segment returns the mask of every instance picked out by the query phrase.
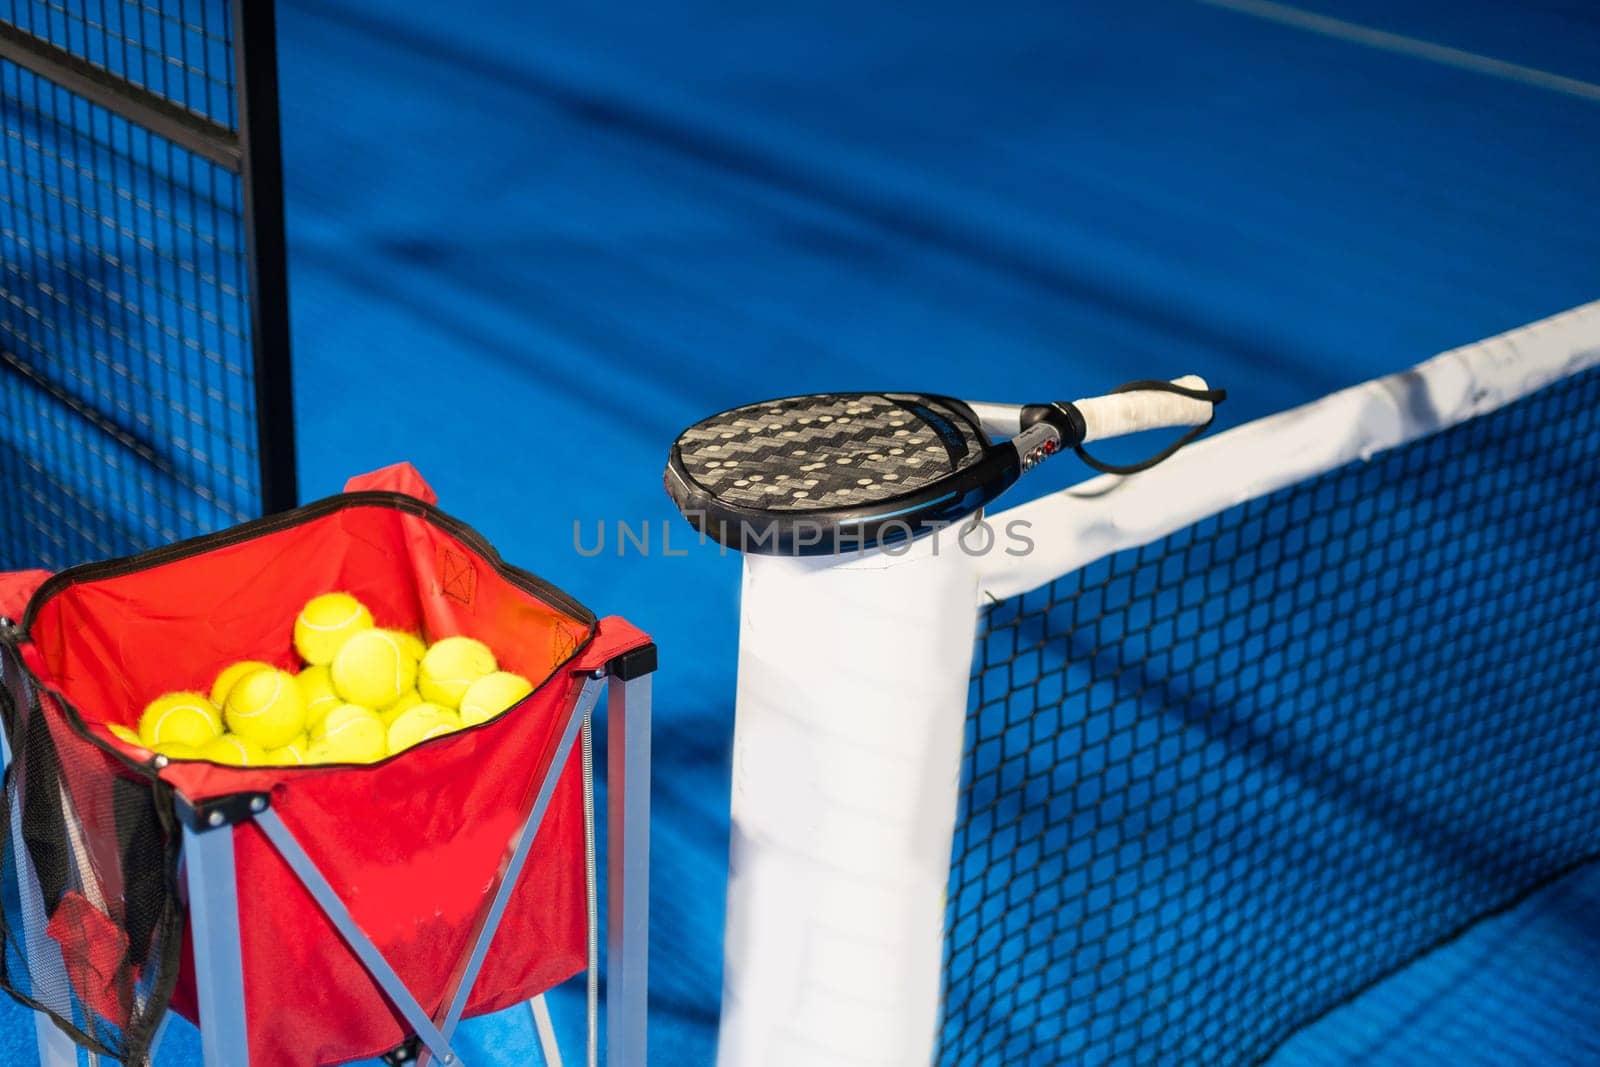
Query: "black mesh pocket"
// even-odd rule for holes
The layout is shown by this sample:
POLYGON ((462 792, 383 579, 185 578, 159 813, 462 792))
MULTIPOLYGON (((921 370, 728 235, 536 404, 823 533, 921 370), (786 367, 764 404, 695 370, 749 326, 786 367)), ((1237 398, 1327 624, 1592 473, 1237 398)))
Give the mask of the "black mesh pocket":
POLYGON ((11 755, 0 800, 0 873, 4 890, 0 912, 0 985, 23 1003, 49 1014, 80 1046, 131 1064, 146 1063, 153 1035, 167 1007, 180 960, 183 912, 176 885, 180 839, 167 787, 88 739, 76 713, 25 669, 14 645, 0 640, 0 710, 11 755))

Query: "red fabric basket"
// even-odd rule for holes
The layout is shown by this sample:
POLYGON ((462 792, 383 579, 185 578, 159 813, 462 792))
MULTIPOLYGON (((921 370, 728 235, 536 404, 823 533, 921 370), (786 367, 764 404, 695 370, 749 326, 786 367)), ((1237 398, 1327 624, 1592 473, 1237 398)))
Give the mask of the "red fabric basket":
MULTIPOLYGON (((292 669, 291 620, 309 598, 332 589, 351 592, 369 606, 380 626, 422 631, 428 640, 464 633, 489 643, 505 667, 533 680, 535 691, 496 720, 428 741, 378 764, 285 768, 234 768, 202 762, 174 762, 158 778, 193 801, 253 790, 270 793, 273 807, 346 903, 358 923, 431 1015, 449 1001, 449 980, 494 892, 499 867, 556 754, 562 718, 586 675, 650 639, 618 617, 599 620, 560 591, 505 563, 478 534, 432 507, 431 492, 407 466, 352 482, 353 491, 285 514, 122 561, 75 568, 45 580, 37 573, 0 577, 0 614, 25 604, 23 659, 40 681, 64 697, 70 729, 50 729, 57 743, 117 751, 106 724, 134 726, 143 704, 164 691, 203 687, 224 665, 249 658, 292 669)), ((331 1064, 385 1053, 410 1036, 382 992, 260 830, 248 822, 234 829, 249 1049, 254 1065, 331 1064)), ((572 976, 585 966, 583 844, 580 768, 569 760, 469 1001, 468 1015, 494 1011, 527 999, 572 976)), ((196 1019, 188 933, 171 1006, 196 1019)))

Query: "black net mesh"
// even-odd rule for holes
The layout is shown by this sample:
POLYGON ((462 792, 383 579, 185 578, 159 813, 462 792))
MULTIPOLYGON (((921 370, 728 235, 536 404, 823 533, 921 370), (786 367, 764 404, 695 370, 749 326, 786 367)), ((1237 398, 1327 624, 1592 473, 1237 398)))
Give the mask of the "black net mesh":
MULTIPOLYGON (((60 566, 133 552, 256 517, 263 511, 248 298, 249 275, 240 177, 7 60, 0 60, 0 501, 9 521, 0 526, 0 569, 60 566)), ((5 27, 71 52, 115 76, 230 128, 236 123, 228 5, 218 0, 70 5, 0 1, 5 27)))
POLYGON ((233 80, 231 12, 227 0, 14 0, 0 0, 0 20, 84 59, 117 78, 154 93, 186 109, 230 128, 236 127, 236 103, 233 80))
POLYGON ((126 766, 72 730, 60 701, 31 681, 11 646, 0 642, 0 702, 10 754, 0 806, 5 845, 0 861, 3 896, 0 911, 0 980, 8 992, 53 1016, 80 1045, 129 1064, 143 1063, 176 979, 183 928, 182 909, 176 890, 179 835, 165 788, 126 766))
POLYGON ((989 609, 979 638, 949 893, 941 1064, 1229 1064, 1260 1061, 1296 1029, 1454 934, 1600 852, 1600 657, 1600 372, 1591 371, 1443 433, 1224 511, 1145 547, 1123 551, 989 609))

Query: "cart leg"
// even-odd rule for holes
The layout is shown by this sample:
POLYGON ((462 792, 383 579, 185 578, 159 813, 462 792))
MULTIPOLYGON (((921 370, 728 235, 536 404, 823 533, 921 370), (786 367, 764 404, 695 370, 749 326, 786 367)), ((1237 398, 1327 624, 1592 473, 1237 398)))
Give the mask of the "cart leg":
POLYGON ((163 1015, 150 1044, 149 1051, 149 1059, 153 1064, 158 1058, 160 1048, 172 1021, 173 1014, 169 1008, 163 1015))
MULTIPOLYGON (((21 804, 12 804, 10 835, 15 855, 29 978, 33 986, 35 1000, 49 1004, 64 1004, 68 1002, 64 966, 57 947, 38 927, 37 919, 43 915, 43 903, 29 853, 23 842, 21 804)), ((42 1012, 33 1012, 37 1050, 41 1067, 78 1067, 77 1045, 42 1012)), ((11 766, 11 752, 4 731, 0 729, 0 774, 11 766)))
POLYGON ((198 829, 185 825, 183 833, 190 912, 193 934, 196 987, 204 1064, 208 1067, 245 1067, 248 1063, 246 1020, 242 978, 242 960, 232 826, 198 829))
POLYGON ((613 661, 608 692, 608 784, 607 1049, 607 1067, 644 1067, 647 1053, 647 1020, 649 837, 651 761, 651 686, 655 664, 655 646, 648 646, 613 661))
MULTIPOLYGON (((58 946, 38 928, 37 917, 43 916, 43 905, 31 860, 22 842, 20 805, 14 805, 12 835, 15 850, 24 924, 23 937, 27 947, 27 966, 36 999, 45 1004, 66 1004, 70 1002, 65 987, 65 972, 58 946)), ((76 1043, 43 1012, 33 1012, 36 1040, 41 1067, 78 1067, 78 1051, 76 1043)))
POLYGON ((553 1023, 546 996, 541 994, 532 998, 529 1003, 544 1060, 546 1067, 563 1067, 559 1046, 554 1029, 553 1023))
POLYGON ((34 1012, 37 1045, 41 1067, 78 1067, 77 1045, 63 1032, 43 1012, 34 1012))

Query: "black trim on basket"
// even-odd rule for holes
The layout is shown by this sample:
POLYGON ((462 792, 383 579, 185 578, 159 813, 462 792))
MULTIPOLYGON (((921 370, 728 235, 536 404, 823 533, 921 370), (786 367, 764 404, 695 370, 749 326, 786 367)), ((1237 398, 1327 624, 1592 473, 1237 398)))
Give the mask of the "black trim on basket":
POLYGON ((652 642, 624 652, 609 661, 605 669, 620 681, 630 681, 654 672, 658 666, 658 647, 652 642))
MULTIPOLYGON (((489 720, 422 742, 426 745, 488 727, 521 706, 565 672, 565 668, 595 641, 599 623, 591 611, 565 592, 525 570, 507 563, 479 532, 432 505, 411 495, 389 491, 357 491, 337 494, 288 511, 123 558, 83 564, 60 571, 42 583, 30 598, 21 623, 21 640, 27 641, 39 609, 50 599, 74 585, 131 575, 302 525, 349 508, 380 507, 416 515, 461 541, 510 583, 558 610, 566 611, 585 627, 585 637, 520 701, 489 720)), ((36 686, 59 703, 73 731, 130 768, 168 789, 154 760, 137 761, 115 744, 91 731, 81 713, 66 697, 32 673, 23 663, 21 669, 36 686)), ((314 773, 330 769, 378 767, 413 750, 409 749, 372 763, 326 763, 311 765, 268 765, 250 769, 289 774, 314 773)), ((189 762, 228 767, 209 760, 166 760, 161 766, 189 762)))
POLYGON ((175 799, 178 819, 190 832, 201 833, 232 827, 251 820, 270 806, 270 795, 264 792, 255 791, 235 793, 196 802, 180 794, 175 799))
POLYGON ((46 579, 31 596, 20 624, 26 640, 42 604, 71 585, 118 577, 122 577, 221 548, 234 546, 354 507, 372 506, 385 507, 422 517, 478 552, 494 569, 517 586, 565 610, 592 629, 597 620, 589 609, 555 586, 525 570, 505 562, 494 547, 476 530, 431 504, 407 494, 389 491, 365 490, 333 495, 294 509, 128 556, 69 567, 46 579))

